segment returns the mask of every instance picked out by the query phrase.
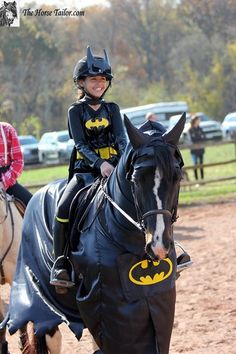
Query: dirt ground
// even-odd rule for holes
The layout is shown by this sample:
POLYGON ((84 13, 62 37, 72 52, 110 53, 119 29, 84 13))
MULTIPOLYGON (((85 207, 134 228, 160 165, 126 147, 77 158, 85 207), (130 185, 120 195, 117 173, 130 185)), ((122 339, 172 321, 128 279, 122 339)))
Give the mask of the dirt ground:
MULTIPOLYGON (((177 295, 176 312, 170 350, 170 354, 236 354, 236 260, 236 202, 209 205, 204 205, 179 209, 179 218, 175 227, 175 237, 188 251, 191 255, 194 263, 190 269, 183 272, 177 283, 177 295)), ((93 353, 91 342, 87 330, 79 343, 73 338, 73 334, 63 325, 61 329, 63 334, 63 348, 62 353, 89 354, 93 353)), ((8 338, 11 353, 16 354, 20 353, 17 347, 17 334, 8 338)), ((4 290, 6 298, 8 290, 5 286, 4 290)))

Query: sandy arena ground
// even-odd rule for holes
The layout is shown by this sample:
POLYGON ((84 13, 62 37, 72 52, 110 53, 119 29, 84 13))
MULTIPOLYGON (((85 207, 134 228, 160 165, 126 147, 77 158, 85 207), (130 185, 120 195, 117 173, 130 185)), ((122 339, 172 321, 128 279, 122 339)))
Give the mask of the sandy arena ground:
MULTIPOLYGON (((179 208, 179 218, 175 226, 175 237, 188 251, 191 255, 194 263, 191 269, 184 271, 177 282, 177 299, 175 321, 171 343, 170 354, 236 354, 236 235, 236 202, 179 208)), ((61 327, 63 335, 63 354, 93 354, 91 342, 87 330, 80 342, 76 341, 72 333, 63 325, 61 327)), ((8 337, 10 353, 15 354, 21 353, 17 348, 18 334, 8 337)), ((5 286, 3 290, 6 302, 9 288, 5 286)))

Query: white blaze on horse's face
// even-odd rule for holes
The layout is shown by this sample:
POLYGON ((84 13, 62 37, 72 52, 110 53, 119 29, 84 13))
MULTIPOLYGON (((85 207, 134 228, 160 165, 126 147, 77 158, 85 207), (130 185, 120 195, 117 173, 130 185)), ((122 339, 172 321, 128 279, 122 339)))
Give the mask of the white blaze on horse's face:
MULTIPOLYGON (((160 258, 161 259, 165 258, 166 256, 166 250, 163 243, 163 237, 165 228, 164 215, 162 214, 157 214, 156 217, 156 227, 154 233, 151 247, 154 254, 160 258)), ((161 183, 161 177, 158 168, 157 168, 155 172, 153 192, 155 196, 157 204, 157 209, 163 209, 162 201, 159 197, 158 193, 161 183)))
POLYGON ((14 17, 12 12, 6 9, 6 16, 8 20, 9 23, 12 24, 14 20, 14 17))

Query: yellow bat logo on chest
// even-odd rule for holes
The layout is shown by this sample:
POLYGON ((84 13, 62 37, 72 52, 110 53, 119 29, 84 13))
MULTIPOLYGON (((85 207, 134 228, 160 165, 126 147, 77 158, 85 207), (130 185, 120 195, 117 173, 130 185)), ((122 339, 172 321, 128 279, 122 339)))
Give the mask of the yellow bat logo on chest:
POLYGON ((90 130, 96 128, 106 128, 110 124, 108 120, 109 119, 103 118, 93 118, 89 120, 85 123, 85 127, 90 130))
POLYGON ((173 270, 173 266, 172 261, 168 258, 167 258, 160 261, 156 261, 144 260, 137 263, 132 266, 129 272, 129 277, 130 281, 138 285, 152 285, 161 282, 166 279, 170 276, 173 270))

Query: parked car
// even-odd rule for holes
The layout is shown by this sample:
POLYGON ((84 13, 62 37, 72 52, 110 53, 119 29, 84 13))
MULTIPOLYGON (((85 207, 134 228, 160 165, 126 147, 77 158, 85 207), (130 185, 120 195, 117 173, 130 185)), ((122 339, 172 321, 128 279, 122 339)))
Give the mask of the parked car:
POLYGON ((73 139, 69 139, 67 143, 67 147, 66 149, 68 157, 69 160, 71 156, 71 154, 75 144, 73 139))
POLYGON ((61 131, 47 132, 43 134, 39 142, 38 149, 39 147, 39 158, 41 163, 47 163, 45 164, 51 163, 66 162, 69 158, 67 150, 67 143, 70 139, 69 134, 67 130, 65 130, 61 131))
POLYGON ((24 156, 24 163, 26 164, 30 164, 39 163, 38 141, 34 136, 31 135, 21 135, 23 136, 18 136, 21 146, 21 149, 24 156))
POLYGON ((224 139, 229 139, 236 138, 236 112, 232 112, 228 114, 227 114, 224 119, 222 123, 222 125, 223 135, 224 139))
POLYGON ((150 104, 134 107, 123 109, 120 110, 122 115, 126 114, 133 124, 138 128, 145 122, 145 117, 147 113, 151 112, 157 115, 158 120, 157 121, 162 124, 164 128, 168 129, 170 116, 181 114, 184 112, 188 112, 189 110, 188 104, 184 101, 172 102, 162 102, 158 103, 150 104))
POLYGON ((197 112, 196 114, 200 119, 201 123, 200 124, 201 128, 204 130, 206 137, 207 140, 222 140, 223 136, 222 128, 220 123, 215 120, 213 120, 206 115, 205 113, 201 112, 197 112))
MULTIPOLYGON (((222 140, 223 134, 222 130, 221 125, 220 123, 214 120, 211 120, 205 113, 201 112, 197 112, 196 114, 200 119, 200 126, 203 130, 205 134, 206 138, 206 140, 222 140)), ((190 138, 188 132, 190 125, 191 116, 188 112, 186 115, 186 122, 183 133, 182 134, 179 141, 181 143, 191 143, 190 138)), ((169 124, 169 129, 171 129, 176 122, 177 122, 181 115, 177 115, 170 117, 169 124)))

